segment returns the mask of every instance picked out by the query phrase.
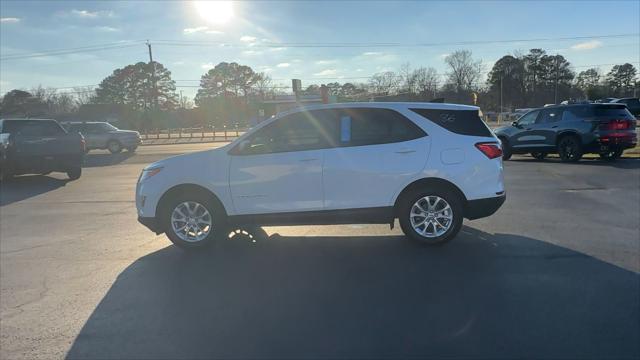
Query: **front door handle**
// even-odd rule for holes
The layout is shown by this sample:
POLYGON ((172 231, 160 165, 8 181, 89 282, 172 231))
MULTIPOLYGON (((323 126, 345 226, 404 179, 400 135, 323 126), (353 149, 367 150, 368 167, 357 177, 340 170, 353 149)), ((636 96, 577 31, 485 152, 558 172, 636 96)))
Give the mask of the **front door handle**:
POLYGON ((416 150, 408 149, 403 149, 405 150, 400 150, 395 152, 395 153, 400 154, 405 154, 412 153, 416 152, 416 150))
POLYGON ((559 126, 556 125, 554 126, 550 127, 552 128, 557 128, 559 126))
POLYGON ((527 128, 524 130, 532 130, 532 128, 527 128))
POLYGON ((298 161, 303 162, 309 162, 318 160, 318 158, 304 158, 306 159, 301 159, 298 161))

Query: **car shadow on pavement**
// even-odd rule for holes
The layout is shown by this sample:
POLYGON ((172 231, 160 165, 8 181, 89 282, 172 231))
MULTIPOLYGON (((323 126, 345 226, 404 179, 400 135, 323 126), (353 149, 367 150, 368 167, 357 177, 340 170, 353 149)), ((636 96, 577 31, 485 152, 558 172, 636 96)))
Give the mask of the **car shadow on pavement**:
POLYGON ((118 164, 125 161, 135 155, 135 152, 124 151, 120 153, 115 154, 107 153, 90 153, 86 154, 84 160, 83 167, 98 167, 114 165, 118 164))
POLYGON ((64 180, 42 175, 24 175, 15 177, 5 182, 0 185, 0 206, 4 206, 9 204, 27 199, 56 189, 64 186, 71 180, 65 179, 64 180))
POLYGON ((621 159, 614 161, 606 161, 599 159, 582 159, 577 162, 570 162, 564 163, 558 158, 550 158, 542 160, 538 160, 528 157, 514 157, 508 161, 510 162, 527 163, 546 163, 561 164, 569 166, 578 166, 585 165, 592 166, 613 167, 625 169, 640 169, 640 159, 621 159))
POLYGON ((189 254, 171 246, 140 258, 123 271, 87 321, 67 354, 69 358, 447 358, 637 358, 640 354, 639 338, 640 276, 583 254, 527 237, 508 234, 489 234, 465 226, 456 239, 445 246, 429 247, 410 242, 401 236, 295 237, 273 235, 254 243, 232 238, 201 254, 189 254))

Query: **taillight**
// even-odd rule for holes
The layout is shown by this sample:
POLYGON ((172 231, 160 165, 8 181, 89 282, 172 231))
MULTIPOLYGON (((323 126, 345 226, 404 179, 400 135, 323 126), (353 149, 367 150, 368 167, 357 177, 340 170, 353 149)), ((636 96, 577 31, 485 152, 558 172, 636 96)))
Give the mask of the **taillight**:
POLYGON ((612 120, 608 122, 600 124, 599 129, 602 130, 608 131, 617 130, 626 130, 632 128, 632 122, 629 120, 623 119, 619 119, 621 120, 612 120))
POLYGON ((498 143, 491 142, 489 143, 479 143, 475 144, 476 148, 479 150, 486 156, 490 159, 492 159, 500 157, 503 155, 503 151, 498 143))

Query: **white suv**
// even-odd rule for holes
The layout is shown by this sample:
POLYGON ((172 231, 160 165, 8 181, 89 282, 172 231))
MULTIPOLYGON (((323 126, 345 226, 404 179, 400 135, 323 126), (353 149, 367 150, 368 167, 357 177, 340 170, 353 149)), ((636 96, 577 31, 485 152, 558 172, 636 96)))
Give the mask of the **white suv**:
POLYGON ((344 103, 295 109, 265 121, 233 142, 220 148, 168 158, 149 165, 142 172, 136 188, 136 204, 140 222, 157 233, 165 232, 173 243, 184 248, 200 248, 212 242, 215 237, 227 235, 230 228, 250 225, 295 225, 373 223, 393 224, 396 217, 407 237, 431 244, 443 243, 453 238, 461 228, 463 218, 475 219, 493 214, 505 201, 501 147, 498 140, 479 117, 477 107, 448 104, 422 103, 344 103))

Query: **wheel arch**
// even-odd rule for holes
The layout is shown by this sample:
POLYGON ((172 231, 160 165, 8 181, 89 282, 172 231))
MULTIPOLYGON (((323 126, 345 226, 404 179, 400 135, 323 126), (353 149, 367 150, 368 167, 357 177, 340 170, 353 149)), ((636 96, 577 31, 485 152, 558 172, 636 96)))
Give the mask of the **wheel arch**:
POLYGON ((562 139, 566 137, 571 136, 578 138, 581 142, 583 140, 576 130, 566 130, 561 132, 556 136, 556 146, 559 144, 562 139))
POLYGON ((170 200, 181 195, 190 194, 196 194, 212 201, 223 213, 226 219, 227 211, 219 197, 211 190, 203 186, 192 183, 184 183, 172 187, 165 191, 158 201, 156 208, 155 217, 158 221, 167 210, 170 200))
POLYGON ((406 186, 399 194, 396 198, 393 206, 395 215, 397 216, 399 211, 400 205, 403 200, 403 198, 412 192, 427 187, 433 187, 450 190, 457 194, 460 198, 463 204, 464 211, 466 212, 468 201, 463 191, 458 186, 447 180, 440 178, 431 177, 429 178, 424 178, 416 180, 406 186))

